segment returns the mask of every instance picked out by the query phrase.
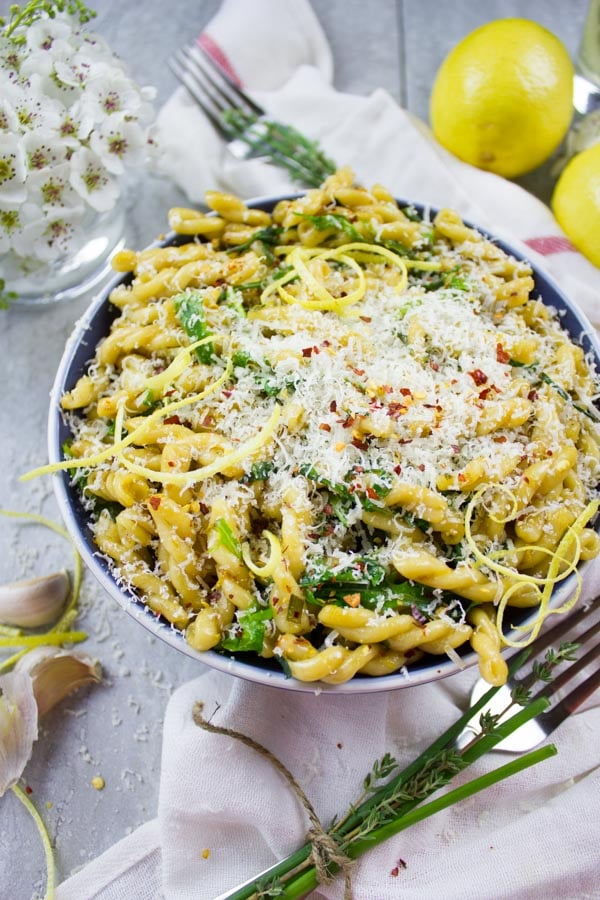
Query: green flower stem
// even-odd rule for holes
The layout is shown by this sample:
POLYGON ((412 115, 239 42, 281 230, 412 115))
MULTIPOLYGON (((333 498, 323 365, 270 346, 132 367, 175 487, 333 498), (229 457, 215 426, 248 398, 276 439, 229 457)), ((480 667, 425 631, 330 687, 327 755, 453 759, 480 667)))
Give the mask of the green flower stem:
MULTIPOLYGON (((346 850, 348 856, 354 859, 391 837, 419 822, 487 788, 555 755, 557 751, 555 745, 549 744, 522 756, 506 764, 491 772, 474 779, 465 784, 371 832, 366 836, 350 845, 346 850)), ((306 872, 293 877, 285 886, 279 897, 292 900, 303 897, 317 886, 316 871, 313 867, 306 872)))

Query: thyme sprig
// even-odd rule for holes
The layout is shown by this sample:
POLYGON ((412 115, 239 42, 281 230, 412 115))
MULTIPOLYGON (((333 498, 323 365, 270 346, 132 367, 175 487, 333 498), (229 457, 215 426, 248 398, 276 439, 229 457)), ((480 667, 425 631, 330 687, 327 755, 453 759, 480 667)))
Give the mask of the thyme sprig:
POLYGON ((265 156, 274 164, 288 171, 293 180, 304 186, 319 187, 326 178, 334 173, 336 169, 335 163, 324 154, 316 141, 309 140, 292 126, 262 118, 242 110, 233 108, 223 113, 223 124, 231 137, 241 140, 249 146, 254 153, 265 156))
MULTIPOLYGON (((505 708, 495 714, 485 711, 500 689, 493 686, 417 758, 403 770, 392 755, 387 753, 375 762, 363 780, 363 791, 344 817, 331 823, 328 833, 336 842, 343 853, 351 860, 404 829, 511 776, 556 754, 556 746, 549 744, 524 755, 509 763, 431 799, 452 782, 456 776, 527 722, 543 713, 551 705, 543 690, 533 699, 530 690, 537 681, 546 684, 552 680, 554 670, 561 662, 573 660, 577 644, 563 643, 557 650, 549 649, 542 661, 534 662, 531 673, 517 683, 505 708), (465 746, 457 750, 457 738, 479 712, 479 729, 465 746)), ((310 859, 312 846, 308 843, 274 866, 261 877, 227 895, 228 900, 257 900, 261 898, 281 898, 287 900, 303 897, 319 885, 316 870, 310 859)), ((522 668, 531 653, 525 649, 509 666, 509 677, 513 681, 516 672, 522 668)), ((331 876, 340 870, 333 862, 327 868, 331 876)))

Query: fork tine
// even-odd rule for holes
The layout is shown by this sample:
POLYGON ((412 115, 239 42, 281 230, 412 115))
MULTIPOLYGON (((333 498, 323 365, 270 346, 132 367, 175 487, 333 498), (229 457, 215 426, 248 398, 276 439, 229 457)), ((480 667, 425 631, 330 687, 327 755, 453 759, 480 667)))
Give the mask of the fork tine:
POLYGON ((229 96, 231 104, 235 107, 245 109, 259 117, 264 115, 264 110, 243 91, 235 83, 225 71, 217 64, 200 43, 196 43, 184 49, 188 54, 193 57, 208 77, 210 72, 210 80, 213 85, 229 96))
POLYGON ((178 79, 187 89, 215 128, 224 138, 228 139, 230 135, 225 128, 223 122, 220 108, 213 102, 211 97, 203 90, 201 85, 186 66, 182 65, 178 56, 172 57, 168 60, 169 66, 178 79))
POLYGON ((543 714, 541 721, 542 726, 548 734, 553 731, 567 718, 579 708, 600 686, 600 667, 576 688, 572 691, 558 703, 543 714))

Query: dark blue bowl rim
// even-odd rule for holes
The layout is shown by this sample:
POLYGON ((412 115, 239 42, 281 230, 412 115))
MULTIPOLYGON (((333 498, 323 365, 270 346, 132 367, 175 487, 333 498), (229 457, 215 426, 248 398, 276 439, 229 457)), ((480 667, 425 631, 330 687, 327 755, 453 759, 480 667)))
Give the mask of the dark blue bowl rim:
MULTIPOLYGON (((138 597, 118 584, 105 559, 98 554, 88 526, 89 516, 82 507, 77 492, 70 484, 68 473, 62 471, 52 476, 57 503, 65 525, 83 560, 100 584, 117 603, 152 634, 186 655, 211 668, 259 684, 307 693, 361 694, 388 691, 431 682, 447 677, 475 664, 478 658, 474 652, 463 652, 460 664, 452 660, 431 657, 407 670, 380 677, 358 676, 341 685, 302 683, 286 676, 282 670, 264 667, 259 657, 254 661, 229 656, 216 651, 198 652, 188 644, 183 633, 150 611, 138 597)), ((48 424, 48 450, 50 464, 62 460, 62 446, 71 434, 60 411, 60 399, 64 392, 71 389, 86 369, 100 340, 119 311, 109 306, 108 297, 113 289, 130 278, 129 274, 118 274, 102 290, 76 324, 66 344, 51 391, 48 424)), ((558 310, 561 322, 573 341, 581 347, 600 370, 600 342, 595 330, 583 312, 564 293, 552 278, 506 240, 497 237, 481 226, 466 222, 516 259, 527 261, 532 268, 535 282, 534 296, 539 296, 545 304, 558 310)), ((278 201, 299 198, 302 193, 264 196, 247 201, 247 206, 272 210, 278 201)), ((562 582, 553 593, 552 606, 560 605, 574 589, 575 576, 571 575, 562 582)), ((431 205, 405 200, 398 200, 400 207, 412 207, 421 215, 436 215, 437 209, 431 205)), ((171 233, 150 246, 157 247, 191 240, 171 233)), ((589 563, 583 563, 579 570, 582 574, 589 563)))

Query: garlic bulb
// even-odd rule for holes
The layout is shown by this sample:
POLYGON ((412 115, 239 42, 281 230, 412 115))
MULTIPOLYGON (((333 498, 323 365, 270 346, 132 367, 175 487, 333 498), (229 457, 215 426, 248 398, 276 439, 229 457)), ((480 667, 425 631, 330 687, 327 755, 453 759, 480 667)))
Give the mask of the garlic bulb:
POLYGON ((38 711, 31 678, 27 672, 14 671, 0 678, 0 797, 18 781, 31 755, 33 745, 38 733, 38 711))
POLYGON ((70 580, 66 569, 49 575, 0 585, 0 623, 12 626, 30 628, 50 624, 56 620, 68 597, 70 588, 70 580))
POLYGON ((31 651, 16 664, 15 671, 25 672, 30 676, 40 718, 54 706, 71 693, 87 683, 98 683, 101 679, 101 671, 99 663, 87 655, 63 650, 57 647, 42 646, 31 651))

